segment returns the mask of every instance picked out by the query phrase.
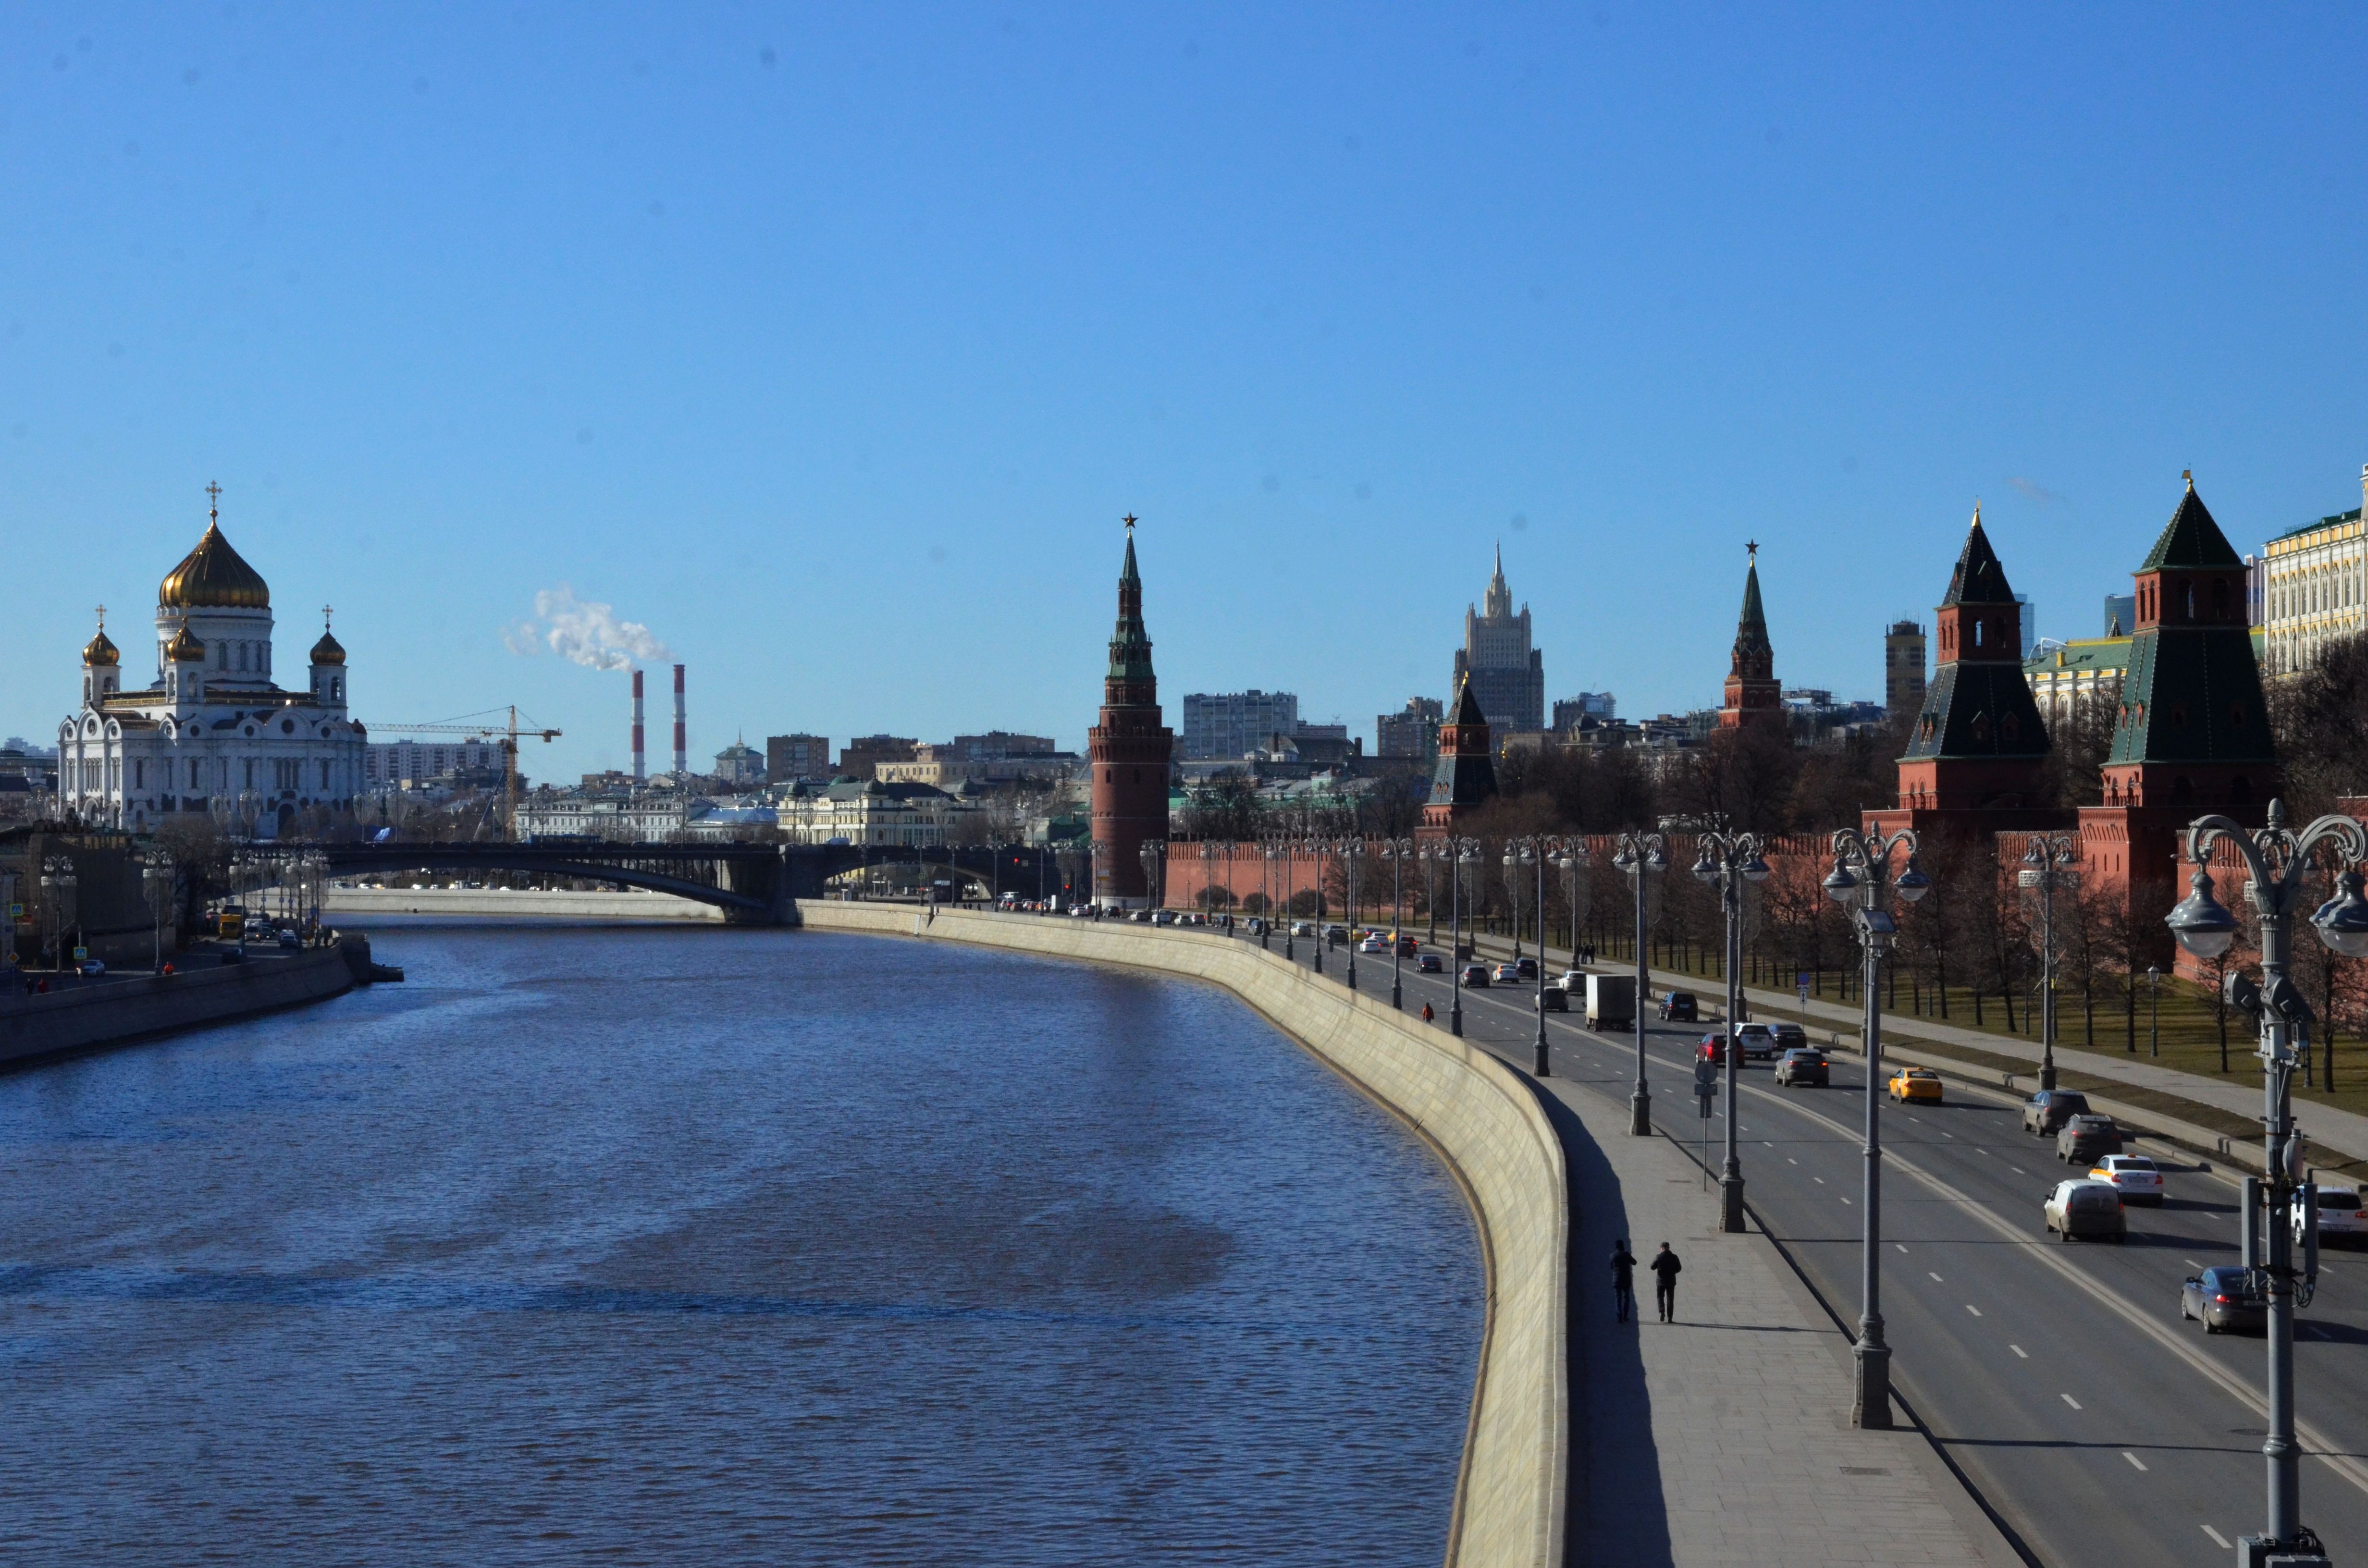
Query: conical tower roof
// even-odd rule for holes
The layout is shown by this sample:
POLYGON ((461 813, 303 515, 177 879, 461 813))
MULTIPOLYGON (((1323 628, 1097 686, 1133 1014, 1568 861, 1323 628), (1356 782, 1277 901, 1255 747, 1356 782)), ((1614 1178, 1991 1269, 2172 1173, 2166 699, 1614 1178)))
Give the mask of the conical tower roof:
POLYGON ((2009 605, 2016 602, 2002 566, 1988 541, 1976 506, 1965 542, 1941 608, 1965 605, 2009 605))
POLYGON ((2172 516, 2138 571, 2143 573, 2164 569, 2238 567, 2244 564, 2194 491, 2191 472, 2186 491, 2172 516))
POLYGON ((1460 687, 1454 708, 1446 722, 1460 726, 1470 725, 1475 726, 1487 724, 1487 721, 1472 689, 1468 675, 1460 687))
POLYGON ((1759 585, 1757 574, 1755 543, 1747 570, 1747 580, 1738 619, 1736 647, 1739 651, 1765 649, 1770 646, 1759 585))

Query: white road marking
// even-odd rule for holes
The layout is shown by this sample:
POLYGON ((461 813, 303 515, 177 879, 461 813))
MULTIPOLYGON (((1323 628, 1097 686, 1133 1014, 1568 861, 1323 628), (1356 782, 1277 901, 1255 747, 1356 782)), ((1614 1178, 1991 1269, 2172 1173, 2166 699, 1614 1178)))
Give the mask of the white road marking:
POLYGON ((2028 1174, 2022 1167, 2010 1165, 2010 1169, 2014 1170, 2019 1175, 2026 1175, 2028 1174))
POLYGON ((2204 1267, 2195 1260, 2189 1258, 2184 1260, 2189 1267, 2200 1270, 2204 1267))
POLYGON ((1929 1277, 1936 1282, 1944 1282, 1941 1276, 1935 1272, 1928 1271, 1929 1277))
POLYGON ((2009 1344, 2009 1349, 2020 1358, 2029 1359, 2028 1354, 2019 1346, 2009 1344))
POLYGON ((2063 1393, 2059 1395, 2068 1406, 2077 1411, 2082 1410, 2083 1406, 2068 1393, 2063 1393))
POLYGON ((1795 1158, 1788 1157, 1788 1162, 1797 1165, 1799 1162, 1795 1158))
POLYGON ((1907 1253, 1908 1249, 1906 1244, 1895 1243, 1897 1251, 1904 1255, 1907 1253))
POLYGON ((1821 1185, 1825 1185, 1824 1178, 1813 1176, 1813 1180, 1821 1185))
POLYGON ((1978 1318, 1984 1315, 1976 1306, 1967 1302, 1966 1309, 1969 1313, 1978 1318))
POLYGON ((2231 1542, 2209 1524, 2203 1524, 2200 1528, 2223 1551, 2234 1550, 2231 1542))
POLYGON ((2137 1470, 2143 1472, 2147 1471, 2148 1467, 2133 1453, 2127 1450, 2123 1450, 2123 1457, 2126 1460, 2137 1470))
POLYGON ((1852 1206, 1852 1200, 1849 1198, 1845 1196, 1839 1200, 1847 1206, 1852 1206))
POLYGON ((1975 1153, 1987 1156, 1990 1153, 1985 1148, 1975 1146, 1975 1153))

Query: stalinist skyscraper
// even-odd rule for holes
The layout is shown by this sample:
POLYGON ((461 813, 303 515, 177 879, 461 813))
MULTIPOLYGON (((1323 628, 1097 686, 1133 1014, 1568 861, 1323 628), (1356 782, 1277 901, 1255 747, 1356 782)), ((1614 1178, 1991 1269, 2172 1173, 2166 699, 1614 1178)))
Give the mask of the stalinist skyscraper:
POLYGON ((1456 653, 1451 690, 1458 699, 1467 687, 1495 733, 1540 731, 1544 728, 1545 707, 1542 653, 1532 646, 1531 612, 1526 604, 1517 616, 1502 570, 1500 547, 1480 613, 1467 606, 1464 647, 1456 653))

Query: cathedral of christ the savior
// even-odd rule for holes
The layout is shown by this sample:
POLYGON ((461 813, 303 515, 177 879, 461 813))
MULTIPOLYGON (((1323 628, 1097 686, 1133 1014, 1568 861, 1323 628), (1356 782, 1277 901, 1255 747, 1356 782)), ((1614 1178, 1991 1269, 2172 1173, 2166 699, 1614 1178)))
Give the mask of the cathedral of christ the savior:
POLYGON ((86 824, 132 830, 150 829, 179 814, 203 815, 258 836, 273 836, 302 810, 350 809, 362 790, 366 731, 347 715, 346 652, 326 629, 311 649, 307 687, 285 690, 272 681, 272 614, 268 585, 223 538, 216 506, 201 540, 161 582, 155 616, 156 677, 152 687, 128 690, 121 686, 121 655, 103 625, 84 650, 81 710, 59 726, 59 808, 86 824))

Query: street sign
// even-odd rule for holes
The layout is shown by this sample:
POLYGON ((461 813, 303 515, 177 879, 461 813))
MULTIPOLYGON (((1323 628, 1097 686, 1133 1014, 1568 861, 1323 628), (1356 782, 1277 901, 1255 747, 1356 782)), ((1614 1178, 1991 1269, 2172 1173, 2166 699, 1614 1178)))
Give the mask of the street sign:
POLYGON ((1693 1091, 1697 1098, 1699 1116, 1706 1120, 1713 1115, 1713 1102, 1717 1089, 1717 1067, 1708 1060, 1699 1060, 1695 1063, 1693 1091))
POLYGON ((88 955, 86 947, 77 945, 73 949, 72 955, 74 960, 78 962, 87 960, 88 955))
POLYGON ((20 903, 11 903, 8 907, 9 917, 13 920, 20 921, 24 919, 24 905, 20 903))

